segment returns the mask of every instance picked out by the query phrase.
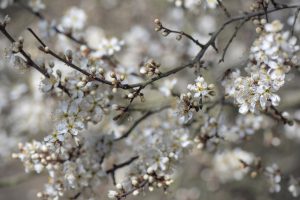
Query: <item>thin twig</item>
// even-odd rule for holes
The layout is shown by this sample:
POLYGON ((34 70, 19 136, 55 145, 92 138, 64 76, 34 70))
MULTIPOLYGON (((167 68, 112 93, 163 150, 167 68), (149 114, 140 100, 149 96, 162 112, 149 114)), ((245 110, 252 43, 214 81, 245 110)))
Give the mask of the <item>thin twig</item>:
POLYGON ((147 112, 136 121, 134 123, 123 135, 118 138, 117 138, 113 141, 118 141, 128 137, 131 133, 139 124, 150 116, 156 113, 158 113, 164 110, 169 107, 165 106, 167 107, 164 107, 160 109, 152 111, 149 111, 147 112))
POLYGON ((300 8, 298 8, 295 13, 294 18, 293 24, 292 27, 291 35, 293 36, 294 35, 295 27, 297 21, 298 15, 299 17, 300 8))
POLYGON ((194 43, 201 48, 204 46, 204 45, 199 42, 199 41, 189 34, 183 31, 178 31, 170 29, 166 27, 161 24, 161 29, 166 31, 170 34, 171 33, 177 34, 181 36, 183 36, 190 40, 194 43))
POLYGON ((217 0, 217 2, 220 7, 224 12, 227 17, 230 18, 231 16, 227 9, 224 5, 220 0, 217 0))
POLYGON ((223 53, 221 59, 220 58, 219 63, 224 62, 224 61, 227 51, 234 39, 237 35, 238 32, 242 27, 249 19, 245 19, 236 26, 235 25, 235 30, 233 34, 223 50, 223 53))
POLYGON ((122 163, 118 164, 114 164, 112 168, 106 171, 107 174, 111 174, 114 186, 115 184, 116 186, 115 172, 119 169, 120 169, 129 165, 139 158, 139 156, 135 156, 126 161, 122 163))

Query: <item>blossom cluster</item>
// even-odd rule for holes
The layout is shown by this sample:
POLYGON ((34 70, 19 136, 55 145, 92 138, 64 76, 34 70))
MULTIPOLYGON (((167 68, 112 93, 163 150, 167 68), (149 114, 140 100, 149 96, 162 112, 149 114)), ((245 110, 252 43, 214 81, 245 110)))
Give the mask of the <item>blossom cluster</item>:
POLYGON ((177 114, 179 118, 180 123, 186 123, 193 118, 193 110, 198 111, 202 108, 204 102, 211 100, 211 98, 215 95, 214 88, 214 84, 207 84, 207 83, 202 76, 200 76, 196 79, 194 84, 188 84, 187 89, 190 91, 186 94, 181 94, 180 99, 178 105, 178 109, 177 114))
POLYGON ((271 23, 265 24, 263 29, 259 36, 254 42, 250 51, 249 62, 245 70, 248 75, 246 76, 242 76, 240 70, 235 70, 223 81, 223 85, 225 88, 226 95, 233 98, 235 102, 239 107, 239 112, 243 114, 250 112, 254 113, 260 110, 264 110, 271 106, 278 106, 280 102, 280 96, 276 93, 285 83, 287 74, 293 66, 298 64, 295 54, 299 49, 296 37, 290 35, 289 31, 283 31, 283 25, 280 21, 276 20, 271 23))
POLYGON ((83 144, 76 147, 67 144, 63 146, 56 144, 51 144, 47 142, 42 142, 34 141, 30 143, 23 144, 19 144, 20 153, 13 154, 13 158, 19 158, 24 164, 26 172, 30 172, 35 171, 36 173, 47 172, 49 177, 48 182, 45 186, 44 191, 37 194, 38 197, 48 199, 57 199, 68 196, 75 196, 78 192, 83 197, 89 198, 93 197, 93 193, 91 193, 90 189, 96 188, 106 176, 106 172, 102 168, 103 157, 111 152, 111 137, 107 136, 94 136, 94 138, 90 138, 83 144))
MULTIPOLYGON (((296 37, 284 29, 283 24, 277 20, 270 23, 261 12, 270 12, 264 6, 272 4, 268 1, 257 1, 251 8, 251 13, 244 13, 242 17, 232 18, 217 30, 217 21, 214 15, 203 15, 200 20, 195 20, 195 34, 170 29, 163 25, 159 19, 155 19, 156 30, 166 36, 176 35, 177 43, 171 38, 158 39, 140 25, 136 25, 122 36, 108 36, 101 28, 88 25, 88 14, 81 8, 74 6, 68 9, 60 19, 51 21, 40 12, 45 7, 41 0, 30 0, 26 8, 39 18, 38 31, 28 29, 39 44, 38 48, 27 48, 27 38, 20 37, 14 40, 7 28, 10 20, 7 16, 0 24, 0 30, 11 42, 5 50, 6 60, 0 60, 0 153, 6 157, 19 142, 19 152, 13 154, 13 158, 20 159, 27 173, 47 174, 48 178, 43 190, 36 195, 43 199, 97 199, 100 187, 107 189, 109 180, 116 186, 107 191, 106 198, 121 200, 129 196, 159 189, 167 193, 171 184, 176 180, 179 164, 185 165, 186 156, 198 162, 197 173, 214 192, 219 184, 226 188, 232 181, 240 181, 248 176, 254 178, 261 175, 268 184, 270 193, 277 193, 281 191, 284 175, 277 164, 270 165, 262 161, 256 150, 251 152, 250 148, 262 139, 265 146, 280 147, 284 138, 299 139, 299 117, 297 112, 290 116, 276 108, 280 102, 279 90, 286 84, 288 74, 299 65, 296 54, 299 49, 296 37), (251 47, 245 70, 232 69, 223 76, 222 83, 218 84, 213 78, 220 68, 215 68, 215 54, 219 52, 219 35, 228 24, 240 20, 252 20, 258 35, 251 47), (16 84, 10 73, 1 68, 8 65, 25 72, 34 67, 40 74, 33 71, 29 78, 22 77, 16 84), (192 56, 197 55, 188 64, 177 66, 183 60, 192 56), (195 70, 196 80, 192 80, 187 72, 189 68, 195 70), (277 122, 293 121, 288 127, 277 122), (39 85, 39 90, 35 91, 30 85, 39 85), (234 111, 235 104, 239 107, 239 113, 234 111), (228 97, 233 99, 234 103, 228 101, 228 97), (18 82, 28 82, 30 86, 18 82), (128 155, 134 156, 128 160, 128 155), (53 44, 47 44, 53 40, 53 44)), ((174 25, 184 28, 188 25, 179 21, 184 16, 184 8, 195 11, 204 4, 210 8, 220 7, 227 13, 222 1, 212 0, 169 0, 181 9, 173 9, 167 12, 166 21, 173 21, 174 25)), ((178 190, 176 199, 198 199, 201 193, 196 188, 178 190), (181 198, 182 193, 187 193, 185 198, 181 198)), ((300 193, 299 178, 290 178, 288 189, 296 198, 300 193)), ((16 1, 7 0, 0 3, 0 7, 6 7, 16 1)), ((274 12, 286 7, 280 4, 273 4, 274 12)), ((230 44, 225 48, 224 56, 230 44)), ((236 28, 235 36, 240 28, 236 28)))
POLYGON ((137 162, 135 162, 131 169, 129 178, 116 184, 117 190, 112 190, 108 193, 109 198, 120 199, 125 193, 131 192, 135 195, 137 195, 143 190, 147 189, 152 192, 156 188, 163 188, 165 191, 173 181, 173 178, 176 167, 187 153, 193 148, 193 142, 190 136, 189 130, 175 125, 176 123, 172 115, 172 111, 166 111, 159 114, 163 118, 169 119, 162 123, 157 120, 153 120, 151 124, 147 124, 138 130, 138 134, 132 136, 134 139, 129 144, 132 142, 140 144, 145 144, 146 146, 137 147, 135 151, 140 156, 137 162))

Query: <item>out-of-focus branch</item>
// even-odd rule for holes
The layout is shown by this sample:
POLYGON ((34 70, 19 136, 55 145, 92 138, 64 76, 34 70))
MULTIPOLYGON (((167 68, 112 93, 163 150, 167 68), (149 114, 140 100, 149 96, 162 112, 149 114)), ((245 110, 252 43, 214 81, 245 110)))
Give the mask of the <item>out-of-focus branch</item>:
POLYGON ((143 115, 136 121, 134 123, 123 135, 118 138, 117 138, 113 141, 117 141, 127 138, 131 133, 139 124, 150 116, 156 113, 158 113, 168 108, 167 106, 165 107, 164 107, 160 109, 152 111, 149 111, 147 112, 143 115))
POLYGON ((2 178, 0 181, 0 188, 9 187, 11 187, 19 184, 27 180, 33 176, 33 174, 31 173, 27 173, 25 174, 20 174, 6 178, 2 178))
POLYGON ((297 21, 298 15, 299 17, 300 8, 298 8, 295 13, 294 18, 293 24, 292 27, 291 35, 293 36, 294 35, 295 27, 297 21))

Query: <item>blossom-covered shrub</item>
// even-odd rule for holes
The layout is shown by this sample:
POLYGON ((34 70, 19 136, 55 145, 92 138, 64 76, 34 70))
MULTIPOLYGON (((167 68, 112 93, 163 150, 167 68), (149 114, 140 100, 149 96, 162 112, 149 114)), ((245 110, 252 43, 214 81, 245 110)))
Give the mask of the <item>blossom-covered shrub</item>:
MULTIPOLYGON (((153 20, 153 29, 148 28, 148 24, 136 24, 126 18, 131 11, 127 4, 121 0, 92 2, 88 0, 81 4, 67 3, 69 8, 55 11, 61 14, 52 19, 45 0, 5 0, 0 3, 2 10, 11 14, 17 9, 38 20, 27 25, 26 32, 15 33, 11 27, 20 20, 1 13, 0 30, 1 34, 0 87, 0 156, 2 163, 10 163, 10 155, 22 163, 27 174, 36 174, 48 177, 37 197, 43 199, 124 199, 134 195, 141 199, 154 198, 162 191, 172 199, 194 199, 225 196, 231 199, 238 199, 235 191, 243 192, 245 186, 251 196, 261 195, 263 199, 269 193, 298 197, 300 189, 299 175, 296 170, 300 162, 298 156, 290 149, 299 147, 299 75, 298 17, 300 5, 272 0, 234 1, 222 0, 191 0, 141 1, 129 0, 137 8, 134 13, 137 19, 141 14, 149 20, 153 15, 143 11, 159 8, 163 10, 156 14, 160 17, 153 20), (93 24, 97 18, 93 10, 99 7, 110 14, 121 12, 116 21, 111 18, 102 19, 108 31, 93 24), (118 26, 126 22, 126 31, 118 26), (115 31, 108 30, 113 24, 115 31)), ((10 185, 5 180, 0 182, 0 187, 10 185)))

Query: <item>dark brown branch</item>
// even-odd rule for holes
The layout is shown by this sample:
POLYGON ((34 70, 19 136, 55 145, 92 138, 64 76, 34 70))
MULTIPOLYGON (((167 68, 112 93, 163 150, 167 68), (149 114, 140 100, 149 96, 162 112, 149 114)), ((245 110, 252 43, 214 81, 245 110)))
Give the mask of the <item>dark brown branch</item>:
POLYGON ((204 46, 204 45, 199 42, 199 41, 189 34, 183 31, 178 31, 170 29, 166 27, 161 24, 160 25, 161 30, 165 31, 169 34, 178 34, 180 37, 183 36, 190 40, 194 43, 201 48, 204 46))
POLYGON ((227 17, 230 18, 231 16, 227 9, 224 5, 220 0, 217 0, 217 2, 219 6, 224 12, 227 17))
POLYGON ((293 121, 289 119, 284 116, 283 117, 282 111, 281 113, 278 109, 277 111, 277 108, 272 105, 268 108, 270 108, 272 110, 275 115, 276 116, 272 115, 271 116, 271 117, 275 117, 281 121, 285 124, 287 124, 292 125, 293 123, 293 121))
POLYGON ((139 156, 135 156, 126 161, 122 163, 118 164, 114 164, 112 168, 106 171, 107 174, 111 174, 114 186, 115 184, 116 186, 115 172, 119 169, 120 169, 129 165, 139 158, 139 156))
POLYGON ((275 0, 270 0, 272 4, 275 8, 277 8, 279 4, 276 3, 275 0))
MULTIPOLYGON (((34 68, 35 69, 47 78, 50 78, 50 76, 45 69, 42 68, 35 63, 31 58, 27 52, 22 48, 19 50, 22 55, 23 55, 26 60, 26 64, 29 66, 34 68)), ((0 25, 0 30, 1 32, 12 44, 16 42, 14 38, 8 33, 4 25, 0 25)), ((59 82, 58 88, 59 88, 69 96, 70 96, 70 94, 67 88, 60 83, 59 82)))
MULTIPOLYGON (((113 86, 112 82, 108 81, 107 80, 96 77, 88 72, 82 69, 66 59, 60 56, 50 49, 49 48, 37 35, 31 28, 28 28, 28 29, 32 34, 39 42, 42 46, 42 48, 40 48, 40 50, 47 54, 51 55, 52 56, 58 60, 64 63, 70 67, 81 73, 85 75, 92 80, 96 81, 109 85, 113 86)), ((122 88, 124 86, 120 85, 118 85, 122 88)))
POLYGON ((231 37, 223 50, 222 58, 219 61, 219 63, 224 62, 224 61, 227 51, 234 39, 237 35, 238 32, 242 27, 249 19, 245 19, 236 26, 235 25, 235 30, 232 36, 231 37))

